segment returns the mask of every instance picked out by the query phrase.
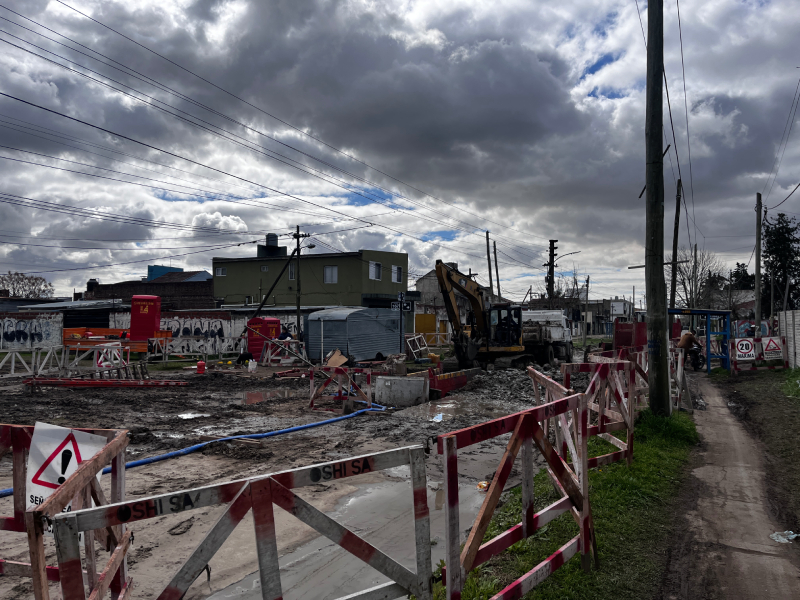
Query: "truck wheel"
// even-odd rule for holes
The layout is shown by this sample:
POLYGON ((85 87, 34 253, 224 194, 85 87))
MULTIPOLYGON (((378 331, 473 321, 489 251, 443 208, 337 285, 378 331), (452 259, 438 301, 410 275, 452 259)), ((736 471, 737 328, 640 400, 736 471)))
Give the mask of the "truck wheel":
POLYGON ((567 352, 568 354, 566 358, 568 363, 569 362, 573 362, 574 347, 572 342, 569 342, 567 348, 567 352))
POLYGON ((552 345, 548 344, 545 351, 546 362, 550 364, 552 368, 556 366, 554 349, 552 345))

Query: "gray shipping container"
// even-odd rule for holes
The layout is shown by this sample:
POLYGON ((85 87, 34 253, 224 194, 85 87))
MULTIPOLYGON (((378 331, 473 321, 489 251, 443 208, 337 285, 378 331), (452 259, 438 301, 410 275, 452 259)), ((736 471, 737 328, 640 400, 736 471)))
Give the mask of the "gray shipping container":
POLYGON ((317 360, 337 348, 346 356, 356 361, 373 359, 379 354, 385 356, 401 353, 400 322, 400 312, 381 308, 343 307, 317 311, 308 316, 306 335, 307 353, 310 360, 317 360))

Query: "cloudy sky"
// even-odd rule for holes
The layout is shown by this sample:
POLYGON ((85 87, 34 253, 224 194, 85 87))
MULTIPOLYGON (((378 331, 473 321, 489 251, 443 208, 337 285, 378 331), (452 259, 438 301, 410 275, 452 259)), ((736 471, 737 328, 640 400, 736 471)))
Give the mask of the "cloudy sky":
MULTIPOLYGON (((541 286, 548 239, 558 239, 559 254, 581 251, 558 262, 559 270, 591 274, 593 298, 644 293, 644 272, 626 269, 644 261, 644 131, 645 45, 636 0, 507 1, 143 0, 128 2, 81 0, 13 0, 0 8, 0 252, 0 269, 41 274, 53 282, 59 295, 82 289, 90 276, 108 282, 139 278, 152 263, 211 270, 211 256, 250 256, 267 231, 286 235, 296 225, 315 236, 316 252, 368 248, 408 252, 412 277, 429 271, 437 258, 455 262, 486 280, 485 231, 497 242, 502 290, 516 300, 541 286)), ((665 165, 666 241, 671 244, 678 159, 687 195, 679 241, 717 252, 725 263, 748 262, 753 251, 755 193, 764 192, 768 208, 783 200, 800 180, 800 133, 793 132, 782 146, 800 70, 796 40, 800 14, 792 1, 685 0, 680 4, 685 68, 685 96, 676 3, 665 3, 665 62, 677 148, 667 119, 665 134, 672 147, 665 165)), ((780 207, 800 214, 800 192, 780 207)), ((646 32, 646 3, 638 1, 646 32)))

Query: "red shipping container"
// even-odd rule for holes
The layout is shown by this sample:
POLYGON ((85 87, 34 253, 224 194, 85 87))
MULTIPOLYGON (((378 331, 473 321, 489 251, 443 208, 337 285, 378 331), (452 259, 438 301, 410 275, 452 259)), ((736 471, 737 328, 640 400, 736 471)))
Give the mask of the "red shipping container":
POLYGON ((247 346, 248 350, 253 356, 255 360, 259 360, 261 356, 266 340, 264 336, 271 339, 277 339, 281 332, 281 321, 277 318, 272 318, 256 317, 248 321, 247 340, 247 346))
POLYGON ((155 337, 155 333, 160 330, 161 310, 161 300, 160 296, 139 295, 132 297, 131 308, 131 321, 130 334, 129 338, 133 341, 143 341, 155 337))

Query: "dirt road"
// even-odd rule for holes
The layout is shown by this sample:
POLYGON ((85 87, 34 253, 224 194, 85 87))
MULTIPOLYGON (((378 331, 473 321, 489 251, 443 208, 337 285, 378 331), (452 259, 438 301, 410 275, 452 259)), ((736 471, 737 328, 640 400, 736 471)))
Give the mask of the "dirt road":
POLYGON ((684 506, 686 512, 679 516, 678 534, 670 556, 669 566, 661 597, 671 599, 782 599, 797 598, 800 593, 800 561, 795 544, 781 544, 769 538, 770 534, 787 528, 771 517, 765 477, 764 450, 730 411, 718 389, 705 379, 697 382, 707 404, 707 410, 694 412, 702 447, 695 458, 684 506))

